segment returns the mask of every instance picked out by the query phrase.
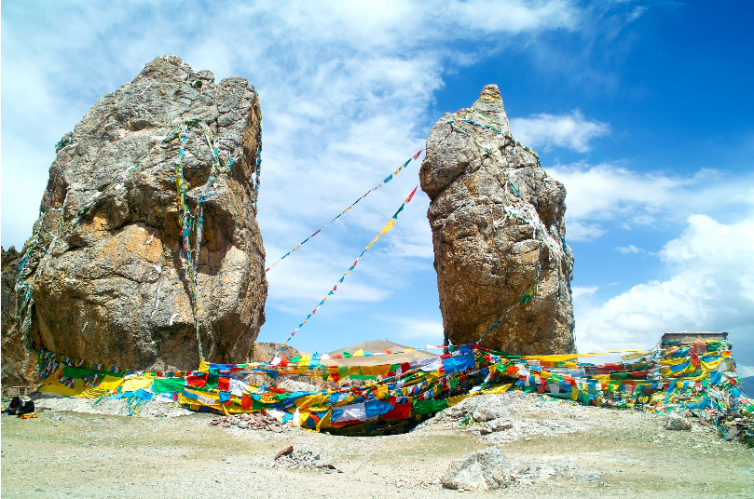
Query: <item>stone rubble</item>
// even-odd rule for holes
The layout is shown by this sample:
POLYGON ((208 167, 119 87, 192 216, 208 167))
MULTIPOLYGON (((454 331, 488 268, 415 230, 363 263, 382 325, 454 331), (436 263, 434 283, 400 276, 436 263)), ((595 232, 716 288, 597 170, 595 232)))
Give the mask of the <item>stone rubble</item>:
POLYGON ((306 450, 294 449, 291 445, 277 454, 269 466, 273 467, 322 470, 326 473, 330 473, 334 471, 338 473, 343 473, 327 460, 322 457, 321 453, 313 450, 306 450))
POLYGON ((462 458, 453 461, 441 480, 444 487, 459 490, 469 490, 482 491, 507 487, 515 480, 511 472, 511 466, 500 449, 495 446, 487 448, 470 454, 462 458))
POLYGON ((288 431, 289 427, 281 424, 274 418, 270 416, 258 414, 249 414, 243 413, 238 415, 224 416, 218 416, 209 421, 208 425, 227 428, 234 427, 244 430, 264 430, 279 433, 288 431))
POLYGON ((502 394, 481 395, 468 398, 459 403, 440 412, 417 427, 413 432, 428 433, 450 431, 459 428, 476 435, 483 441, 492 444, 505 443, 537 436, 550 436, 585 431, 589 428, 583 421, 582 408, 564 403, 557 404, 556 408, 551 407, 548 402, 540 403, 536 397, 519 392, 510 392, 502 394), (564 413, 571 417, 563 417, 564 413))

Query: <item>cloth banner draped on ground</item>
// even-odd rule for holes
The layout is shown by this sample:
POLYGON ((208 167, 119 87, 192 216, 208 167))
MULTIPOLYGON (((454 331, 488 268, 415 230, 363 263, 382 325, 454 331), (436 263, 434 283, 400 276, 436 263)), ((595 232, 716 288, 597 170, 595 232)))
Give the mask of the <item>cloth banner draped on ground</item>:
MULTIPOLYGON (((69 396, 94 398, 109 397, 126 398, 137 410, 140 403, 153 397, 176 402, 190 409, 224 414, 262 412, 286 423, 316 431, 385 432, 399 424, 415 423, 468 397, 514 390, 600 407, 631 408, 660 413, 688 411, 717 425, 725 432, 727 418, 754 414, 754 402, 742 393, 729 341, 702 341, 699 345, 633 352, 640 356, 633 361, 601 364, 582 363, 567 359, 603 355, 607 353, 561 356, 518 356, 489 350, 477 345, 451 346, 449 353, 430 358, 400 363, 387 363, 375 366, 348 366, 325 364, 311 356, 299 356, 276 365, 270 363, 224 364, 204 362, 193 372, 136 372, 90 363, 43 351, 39 352, 40 371, 44 377, 40 392, 69 396), (268 376, 273 380, 294 376, 307 376, 324 387, 313 392, 284 390, 271 384, 254 385, 245 380, 252 374, 268 376), (363 381, 364 385, 335 388, 330 386, 349 378, 363 381)), ((754 428, 750 428, 741 438, 754 442, 754 428)))
POLYGON ((293 248, 265 269, 265 273, 269 271, 284 259, 297 250, 311 239, 319 234, 322 230, 326 228, 333 222, 342 216, 363 199, 367 197, 371 193, 389 182, 405 168, 409 165, 412 160, 416 161, 419 157, 423 149, 421 149, 394 171, 378 184, 369 190, 350 205, 336 216, 330 220, 316 231, 299 244, 293 248))

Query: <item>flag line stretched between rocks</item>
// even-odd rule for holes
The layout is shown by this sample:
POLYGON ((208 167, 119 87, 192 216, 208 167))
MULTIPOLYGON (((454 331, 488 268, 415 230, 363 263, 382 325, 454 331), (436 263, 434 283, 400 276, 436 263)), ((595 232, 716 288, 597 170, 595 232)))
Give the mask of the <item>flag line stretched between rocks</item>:
MULTIPOLYGON (((418 189, 417 185, 384 227, 380 230, 379 235, 375 236, 360 254, 349 268, 336 283, 329 292, 303 321, 291 334, 287 340, 280 347, 277 352, 282 351, 300 329, 317 311, 338 288, 338 284, 342 283, 347 275, 355 268, 358 262, 369 249, 379 240, 381 235, 387 234, 395 225, 398 216, 404 209, 406 204, 410 202, 418 189)), ((419 152, 414 158, 418 157, 419 152)))
POLYGON ((281 261, 297 250, 304 244, 317 235, 324 229, 351 209, 359 202, 366 197, 372 192, 378 189, 389 182, 405 168, 407 167, 412 160, 416 161, 419 157, 423 149, 420 150, 394 171, 387 177, 360 197, 354 202, 336 216, 330 220, 316 231, 299 244, 269 266, 264 272, 268 272, 281 261))

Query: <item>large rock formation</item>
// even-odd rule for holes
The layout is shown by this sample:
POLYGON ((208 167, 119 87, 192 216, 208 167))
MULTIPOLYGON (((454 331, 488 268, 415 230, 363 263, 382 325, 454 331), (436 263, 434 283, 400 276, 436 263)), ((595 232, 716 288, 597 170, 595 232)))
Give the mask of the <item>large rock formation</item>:
POLYGON ((509 124, 497 86, 488 84, 471 108, 442 116, 430 133, 421 170, 421 186, 431 199, 428 215, 431 225, 441 308, 446 336, 455 344, 477 342, 488 332, 481 345, 519 354, 574 352, 574 324, 570 291, 573 259, 564 238, 565 189, 561 183, 549 177, 541 167, 536 153, 512 140, 509 124), (489 331, 499 320, 499 326, 489 331))
POLYGON ((218 363, 246 361, 264 318, 264 303, 267 295, 262 238, 255 218, 261 144, 261 114, 256 91, 246 80, 234 76, 215 83, 211 71, 196 72, 176 56, 164 56, 151 61, 133 81, 102 97, 86 114, 81 122, 56 145, 57 152, 41 207, 42 215, 35 225, 23 278, 31 293, 31 322, 27 332, 34 344, 56 353, 126 368, 163 370, 197 368, 199 357, 192 296, 196 292, 196 307, 205 358, 218 363), (179 209, 178 188, 185 192, 185 206, 179 209), (196 289, 191 277, 196 269, 196 289))
POLYGON ((34 384, 37 378, 37 367, 36 356, 32 354, 30 346, 26 344, 20 328, 17 311, 17 294, 15 290, 16 282, 22 257, 12 245, 8 250, 2 249, 0 263, 2 270, 1 286, 2 290, 2 300, 0 309, 2 320, 2 386, 21 386, 34 384))

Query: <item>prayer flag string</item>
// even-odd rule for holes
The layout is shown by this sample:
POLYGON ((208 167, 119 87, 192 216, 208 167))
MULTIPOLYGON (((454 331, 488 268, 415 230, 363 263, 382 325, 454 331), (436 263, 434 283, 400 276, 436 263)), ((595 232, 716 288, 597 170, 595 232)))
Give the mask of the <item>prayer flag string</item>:
MULTIPOLYGON (((328 299, 332 295, 337 291, 338 285, 342 283, 347 275, 355 268, 359 261, 370 248, 379 240, 381 235, 387 234, 395 225, 398 216, 404 209, 405 205, 411 201, 419 187, 417 185, 388 222, 381 230, 377 236, 373 238, 370 242, 360 254, 346 272, 345 272, 328 293, 312 311, 307 316, 291 334, 278 350, 278 352, 282 351, 300 329, 320 308, 328 299)), ((418 154, 414 157, 419 157, 418 154)))
POLYGON ((299 244, 269 266, 264 272, 268 272, 280 262, 298 249, 312 238, 319 234, 319 233, 333 222, 342 216, 368 195, 390 181, 404 169, 408 166, 411 161, 416 161, 419 157, 423 149, 421 149, 394 171, 391 174, 378 184, 369 190, 336 216, 330 220, 316 231, 299 244))

